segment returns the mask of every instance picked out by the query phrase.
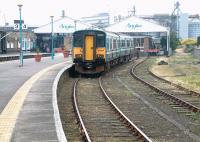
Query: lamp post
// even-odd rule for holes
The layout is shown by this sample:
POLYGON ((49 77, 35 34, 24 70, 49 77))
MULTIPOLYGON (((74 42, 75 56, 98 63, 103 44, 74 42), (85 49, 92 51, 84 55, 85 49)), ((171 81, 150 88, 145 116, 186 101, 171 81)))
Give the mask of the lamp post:
POLYGON ((74 20, 75 30, 76 32, 76 28, 77 20, 74 20))
POLYGON ((54 49, 53 36, 53 17, 55 16, 50 16, 51 18, 51 27, 52 25, 51 32, 51 46, 52 44, 51 51, 51 58, 53 62, 54 58, 54 49))
POLYGON ((22 67, 23 65, 23 56, 22 43, 22 23, 21 14, 21 10, 23 5, 22 4, 18 4, 20 17, 20 59, 19 57, 20 61, 20 65, 18 66, 22 67))

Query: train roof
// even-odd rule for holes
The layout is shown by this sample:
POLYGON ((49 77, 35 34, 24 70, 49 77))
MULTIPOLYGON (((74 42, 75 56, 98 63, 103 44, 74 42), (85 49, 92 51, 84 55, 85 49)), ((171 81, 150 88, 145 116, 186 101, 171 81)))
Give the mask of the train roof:
POLYGON ((87 29, 83 30, 79 30, 74 32, 73 34, 80 32, 89 31, 95 31, 104 32, 107 36, 118 37, 129 38, 133 38, 133 36, 131 36, 124 34, 112 32, 103 30, 104 29, 87 29))

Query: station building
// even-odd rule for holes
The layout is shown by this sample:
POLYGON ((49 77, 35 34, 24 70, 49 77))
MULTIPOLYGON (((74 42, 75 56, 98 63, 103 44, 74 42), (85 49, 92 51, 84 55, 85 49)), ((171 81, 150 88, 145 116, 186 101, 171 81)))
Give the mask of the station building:
POLYGON ((159 54, 164 54, 168 55, 172 52, 171 51, 169 47, 169 31, 167 27, 164 27, 152 22, 150 22, 141 18, 139 18, 135 16, 130 16, 123 20, 113 24, 106 28, 107 31, 111 31, 113 32, 127 34, 131 36, 133 36, 134 40, 135 47, 137 50, 137 48, 141 51, 147 53, 159 52, 159 54), (165 37, 167 40, 167 42, 165 46, 163 47, 159 46, 159 44, 154 44, 153 40, 159 37, 165 37))
MULTIPOLYGON (((9 52, 16 52, 20 50, 20 34, 19 29, 17 30, 13 27, 15 26, 0 26, 0 54, 5 54, 9 52)), ((33 34, 33 29, 36 27, 26 27, 28 28, 21 30, 23 31, 22 34, 22 50, 30 51, 34 48, 35 44, 36 37, 34 33, 33 34)))
MULTIPOLYGON (((81 21, 64 16, 65 17, 53 20, 53 24, 50 22, 37 28, 33 27, 29 27, 23 30, 23 41, 22 46, 23 50, 31 51, 37 48, 42 52, 51 52, 52 45, 52 36, 53 38, 53 45, 55 52, 60 51, 64 49, 71 50, 72 46, 72 35, 74 31, 86 29, 93 29, 97 27, 94 25, 85 23, 81 21), (53 30, 52 28, 53 25, 53 30)), ((134 16, 131 16, 121 21, 111 25, 104 29, 107 31, 126 34, 133 36, 134 40, 134 44, 136 48, 139 48, 146 52, 156 51, 151 49, 157 49, 161 50, 165 52, 169 52, 169 46, 168 42, 164 48, 161 47, 153 41, 159 41, 155 38, 162 36, 168 38, 169 32, 167 28, 151 22, 145 20, 134 16)), ((1 47, 1 53, 4 53, 12 51, 20 51, 19 38, 19 30, 15 30, 14 27, 4 26, 6 27, 0 27, 0 36, 6 38, 2 38, 0 43, 1 47)))
MULTIPOLYGON (((51 50, 52 44, 52 32, 53 34, 53 46, 55 50, 56 51, 60 51, 65 48, 70 51, 72 47, 72 33, 77 30, 93 28, 93 26, 89 24, 84 23, 78 20, 73 19, 65 16, 59 19, 54 20, 53 25, 53 32, 52 29, 52 24, 51 22, 46 24, 39 27, 26 27, 28 28, 22 30, 22 50, 25 51, 35 51, 37 47, 38 48, 40 52, 45 52, 50 53, 52 49, 51 50)), ((15 29, 15 28, 14 24, 13 26, 0 26, 0 54, 4 54, 12 52, 19 52, 20 50, 20 34, 19 29, 15 29)))

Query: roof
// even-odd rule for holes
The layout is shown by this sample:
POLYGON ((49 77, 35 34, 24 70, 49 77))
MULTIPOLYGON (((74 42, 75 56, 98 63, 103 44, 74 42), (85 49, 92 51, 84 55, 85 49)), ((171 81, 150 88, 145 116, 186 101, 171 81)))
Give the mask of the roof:
MULTIPOLYGON (((0 26, 0 31, 5 32, 19 32, 19 29, 17 30, 14 29, 14 25, 12 26, 13 25, 9 26, 0 26)), ((22 32, 32 32, 34 28, 35 29, 37 27, 29 27, 28 25, 27 29, 23 29, 22 32)))
MULTIPOLYGON (((53 32, 56 33, 72 33, 76 30, 80 30, 92 28, 92 25, 84 23, 78 20, 73 19, 68 17, 65 17, 54 21, 53 24, 53 32)), ((33 31, 36 33, 51 33, 52 31, 52 26, 51 22, 38 28, 33 31)))
POLYGON ((107 31, 117 32, 121 32, 125 33, 126 32, 128 33, 135 32, 139 33, 144 32, 168 32, 167 27, 164 27, 154 23, 148 21, 134 16, 131 16, 124 20, 109 26, 109 27, 106 28, 107 31))
POLYGON ((193 19, 188 22, 191 24, 196 23, 200 23, 200 19, 196 18, 193 19))

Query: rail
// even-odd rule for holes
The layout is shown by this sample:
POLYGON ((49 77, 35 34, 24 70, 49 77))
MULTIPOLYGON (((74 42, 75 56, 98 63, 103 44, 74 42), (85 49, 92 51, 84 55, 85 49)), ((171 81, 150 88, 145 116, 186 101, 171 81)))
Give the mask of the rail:
POLYGON ((171 94, 168 93, 154 86, 140 78, 134 73, 135 68, 139 65, 143 63, 145 60, 146 62, 146 59, 138 63, 132 67, 131 72, 130 72, 133 77, 145 84, 160 94, 170 99, 176 103, 178 104, 186 107, 194 112, 200 112, 200 108, 197 107, 191 104, 176 97, 171 94))
POLYGON ((145 135, 136 125, 131 122, 129 118, 124 115, 126 114, 123 114, 123 113, 112 101, 108 96, 106 92, 102 86, 101 79, 100 77, 99 79, 99 83, 101 90, 104 95, 104 96, 109 102, 116 111, 120 116, 126 123, 133 133, 136 133, 143 142, 152 142, 152 140, 145 135))
POLYGON ((88 141, 86 142, 91 142, 91 140, 88 133, 83 121, 82 117, 81 117, 79 109, 77 103, 76 92, 77 84, 79 80, 76 80, 74 84, 73 91, 73 98, 74 108, 76 113, 78 117, 79 123, 80 121, 81 132, 84 132, 82 133, 84 138, 86 138, 84 140, 88 141))
POLYGON ((167 80, 163 78, 158 76, 155 74, 148 68, 148 72, 153 76, 156 78, 161 80, 176 87, 180 89, 191 93, 192 94, 200 97, 200 93, 197 92, 183 87, 182 86, 167 80))

